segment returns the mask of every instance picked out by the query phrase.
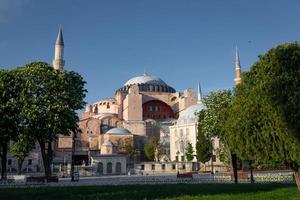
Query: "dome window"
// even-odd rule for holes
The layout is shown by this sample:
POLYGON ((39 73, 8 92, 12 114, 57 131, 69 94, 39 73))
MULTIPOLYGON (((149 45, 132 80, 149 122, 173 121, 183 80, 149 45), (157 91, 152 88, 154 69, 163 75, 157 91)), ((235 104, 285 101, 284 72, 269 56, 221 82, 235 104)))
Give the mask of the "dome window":
POLYGON ((176 97, 172 97, 171 100, 173 103, 177 98, 176 97))

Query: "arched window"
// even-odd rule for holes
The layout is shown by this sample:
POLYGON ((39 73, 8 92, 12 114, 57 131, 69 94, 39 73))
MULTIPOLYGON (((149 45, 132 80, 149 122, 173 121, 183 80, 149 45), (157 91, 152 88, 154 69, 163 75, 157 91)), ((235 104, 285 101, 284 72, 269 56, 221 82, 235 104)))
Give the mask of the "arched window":
POLYGON ((111 174, 112 172, 112 164, 113 163, 109 162, 107 164, 107 174, 111 174))
POLYGON ((176 100, 176 97, 172 97, 171 100, 172 102, 176 100))
POLYGON ((94 108, 94 113, 98 113, 98 107, 97 104, 94 108))
POLYGON ((152 91, 153 93, 154 89, 153 85, 150 85, 149 87, 151 93, 152 91))
POLYGON ((122 163, 118 162, 116 164, 116 172, 117 174, 121 174, 121 164, 122 163))
POLYGON ((97 171, 100 175, 103 174, 103 163, 101 162, 99 162, 97 167, 97 171))

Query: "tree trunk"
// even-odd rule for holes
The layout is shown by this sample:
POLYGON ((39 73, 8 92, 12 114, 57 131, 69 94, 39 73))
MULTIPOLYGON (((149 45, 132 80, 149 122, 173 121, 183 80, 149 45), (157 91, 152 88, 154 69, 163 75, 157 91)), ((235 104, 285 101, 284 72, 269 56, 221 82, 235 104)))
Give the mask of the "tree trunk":
POLYGON ((22 159, 18 159, 18 175, 21 175, 22 171, 22 167, 23 163, 24 160, 22 159))
POLYGON ((299 192, 300 192, 300 175, 299 171, 295 171, 294 174, 296 182, 299 192))
POLYGON ((231 162, 232 172, 234 177, 234 181, 236 185, 238 183, 238 179, 237 166, 237 156, 236 154, 231 152, 231 162))
POLYGON ((1 169, 2 167, 1 174, 1 180, 7 180, 7 158, 8 144, 6 143, 2 145, 2 151, 1 155, 2 153, 1 160, 1 169))
POLYGON ((214 174, 214 170, 213 159, 213 155, 211 158, 211 174, 214 174))
POLYGON ((51 165, 50 167, 51 163, 49 157, 50 156, 51 156, 51 152, 48 151, 50 151, 53 149, 49 149, 49 144, 48 147, 47 151, 45 147, 45 145, 46 147, 45 142, 39 142, 41 150, 41 151, 43 162, 44 167, 45 175, 46 178, 50 178, 52 174, 51 171, 51 165), (48 154, 50 153, 50 155, 48 154))
POLYGON ((250 179, 251 183, 254 183, 253 168, 252 165, 251 167, 250 165, 250 179))

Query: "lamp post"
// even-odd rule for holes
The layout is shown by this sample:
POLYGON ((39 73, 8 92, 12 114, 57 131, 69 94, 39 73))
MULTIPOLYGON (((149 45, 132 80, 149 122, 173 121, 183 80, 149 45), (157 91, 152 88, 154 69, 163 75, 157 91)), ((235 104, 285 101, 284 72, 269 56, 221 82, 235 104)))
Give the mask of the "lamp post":
POLYGON ((179 163, 178 165, 179 160, 179 156, 180 152, 178 150, 176 153, 177 157, 176 158, 177 170, 177 174, 179 174, 179 163))
POLYGON ((75 163, 75 152, 76 144, 77 130, 75 130, 73 131, 72 144, 72 150, 71 165, 71 181, 75 181, 75 171, 74 167, 75 163))

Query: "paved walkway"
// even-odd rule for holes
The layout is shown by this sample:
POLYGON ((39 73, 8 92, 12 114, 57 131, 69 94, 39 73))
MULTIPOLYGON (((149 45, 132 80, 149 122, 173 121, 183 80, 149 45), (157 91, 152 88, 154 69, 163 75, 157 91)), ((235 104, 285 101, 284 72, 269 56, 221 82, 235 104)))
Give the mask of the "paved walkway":
MULTIPOLYGON (((175 175, 155 175, 149 176, 135 175, 129 176, 125 175, 119 176, 113 176, 91 177, 80 177, 78 182, 71 182, 71 178, 60 178, 58 183, 50 183, 28 184, 23 182, 15 183, 14 182, 0 183, 0 187, 4 188, 11 187, 32 187, 59 186, 57 187, 66 186, 80 186, 103 185, 122 185, 145 184, 174 184, 183 183, 187 184, 210 183, 226 183, 230 184, 233 183, 230 176, 226 175, 218 174, 212 175, 209 173, 203 173, 199 174, 194 174, 192 178, 179 178, 175 175)), ((289 183, 295 183, 291 172, 287 172, 273 173, 267 172, 269 173, 260 173, 254 174, 255 179, 257 183, 268 183, 272 182, 289 183)), ((241 183, 248 183, 251 181, 248 179, 242 179, 238 181, 241 183)))

